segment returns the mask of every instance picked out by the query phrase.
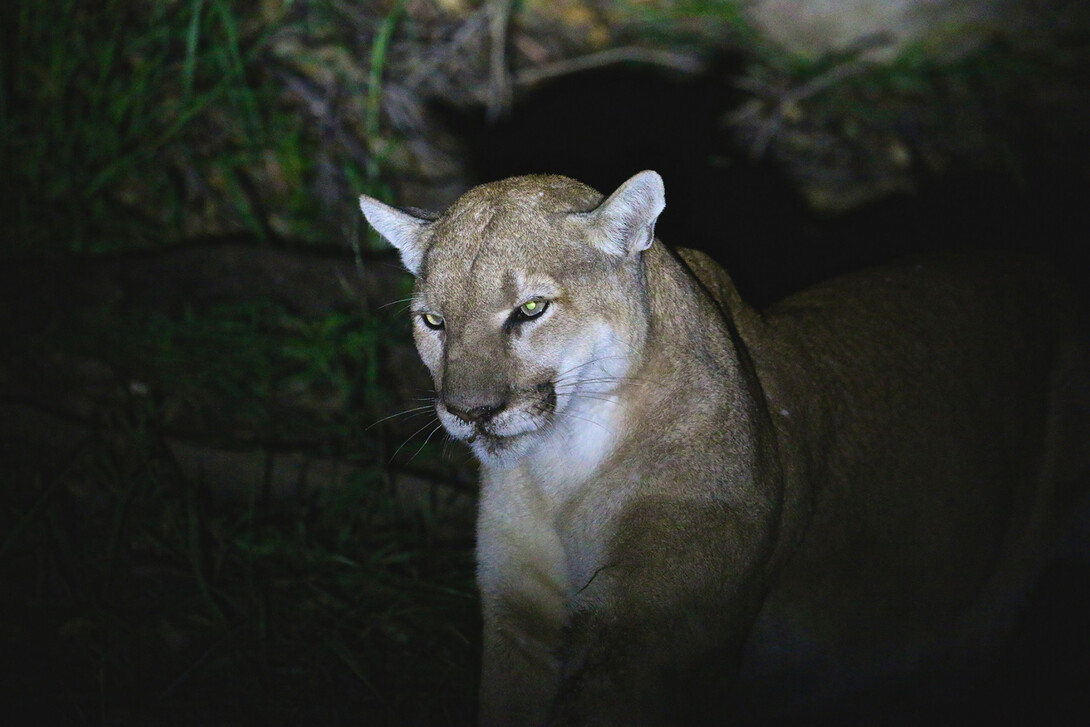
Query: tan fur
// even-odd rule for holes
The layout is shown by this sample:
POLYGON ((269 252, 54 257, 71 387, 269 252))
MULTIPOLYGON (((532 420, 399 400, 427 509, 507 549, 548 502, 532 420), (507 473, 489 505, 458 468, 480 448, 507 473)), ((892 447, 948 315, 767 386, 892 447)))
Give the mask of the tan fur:
POLYGON ((417 346, 436 383, 438 413, 452 436, 468 441, 483 464, 477 552, 484 621, 481 725, 686 725, 723 723, 730 710, 787 714, 834 705, 845 696, 890 684, 935 690, 995 643, 1046 552, 1058 518, 1085 472, 1085 357, 1070 301, 1049 273, 1032 261, 1002 256, 956 257, 872 270, 810 289, 759 315, 744 304, 725 272, 701 252, 671 252, 653 237, 654 223, 664 205, 661 178, 643 171, 608 197, 563 176, 520 177, 474 188, 434 220, 360 198, 367 219, 398 248, 417 280, 414 315, 417 346), (515 312, 528 300, 548 301, 540 317, 522 320, 515 312))

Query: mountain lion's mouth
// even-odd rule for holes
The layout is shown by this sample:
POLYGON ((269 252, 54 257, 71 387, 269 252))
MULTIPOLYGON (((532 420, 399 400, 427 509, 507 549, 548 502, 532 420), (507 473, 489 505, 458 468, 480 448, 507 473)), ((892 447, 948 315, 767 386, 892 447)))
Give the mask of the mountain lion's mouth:
POLYGON ((475 448, 480 453, 486 453, 494 458, 518 449, 517 443, 525 441, 529 435, 539 434, 552 424, 557 405, 557 394, 552 380, 516 391, 511 402, 498 410, 495 415, 475 421, 467 421, 467 416, 458 416, 448 421, 448 431, 456 438, 475 448), (467 424, 472 427, 467 436, 465 429, 467 424))

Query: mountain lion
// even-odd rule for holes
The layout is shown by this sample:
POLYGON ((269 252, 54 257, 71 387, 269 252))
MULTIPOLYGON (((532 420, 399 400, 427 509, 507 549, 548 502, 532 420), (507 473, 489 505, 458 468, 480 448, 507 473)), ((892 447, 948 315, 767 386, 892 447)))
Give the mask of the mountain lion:
POLYGON ((1005 254, 958 255, 866 270, 801 292, 759 314, 743 303, 726 272, 701 252, 667 249, 653 233, 666 201, 660 175, 645 170, 608 196, 562 176, 524 176, 475 187, 440 215, 391 207, 364 195, 360 206, 371 225, 398 249, 416 284, 412 305, 415 341, 435 383, 437 416, 453 438, 467 442, 482 464, 477 553, 485 629, 479 720, 482 725, 723 725, 731 714, 813 715, 869 694, 936 694, 983 660, 1010 622, 1086 472, 1087 361, 1073 302, 1041 263, 1005 254))

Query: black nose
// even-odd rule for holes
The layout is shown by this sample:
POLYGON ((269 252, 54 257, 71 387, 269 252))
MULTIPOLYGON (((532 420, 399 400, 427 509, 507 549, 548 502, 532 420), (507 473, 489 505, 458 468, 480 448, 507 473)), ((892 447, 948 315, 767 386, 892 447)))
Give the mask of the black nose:
POLYGON ((503 408, 502 404, 479 406, 468 409, 463 409, 447 403, 445 405, 447 410, 456 417, 469 424, 486 423, 503 408))

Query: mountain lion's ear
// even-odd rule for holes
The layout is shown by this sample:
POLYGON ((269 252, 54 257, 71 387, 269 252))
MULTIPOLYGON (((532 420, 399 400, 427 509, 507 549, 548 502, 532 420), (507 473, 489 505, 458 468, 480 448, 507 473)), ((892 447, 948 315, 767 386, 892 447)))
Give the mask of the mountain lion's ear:
POLYGON ((369 224, 385 239, 399 251, 405 268, 414 275, 418 275, 424 256, 425 248, 421 240, 422 234, 431 222, 430 218, 417 216, 407 211, 388 205, 366 195, 361 195, 359 199, 361 209, 369 224))
POLYGON ((633 255, 649 248, 653 240, 656 220, 665 207, 664 182, 657 172, 648 170, 635 175, 625 182, 597 208, 588 214, 597 233, 595 242, 606 252, 616 255, 633 255))

